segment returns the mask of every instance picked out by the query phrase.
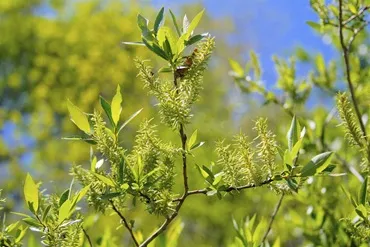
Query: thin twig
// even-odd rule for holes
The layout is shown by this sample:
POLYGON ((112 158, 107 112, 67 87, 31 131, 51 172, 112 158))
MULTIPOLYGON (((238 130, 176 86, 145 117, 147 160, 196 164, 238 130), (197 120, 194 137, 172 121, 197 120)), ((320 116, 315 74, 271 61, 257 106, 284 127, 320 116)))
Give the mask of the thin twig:
MULTIPOLYGON (((141 247, 145 247, 164 231, 165 231, 167 227, 177 216, 185 200, 188 195, 189 188, 188 183, 187 166, 186 145, 187 137, 184 129, 184 125, 181 123, 179 128, 179 132, 181 140, 182 152, 182 170, 183 176, 184 192, 182 196, 175 202, 179 202, 178 203, 174 211, 155 232, 146 239, 140 246, 141 247)), ((177 83, 178 75, 176 71, 174 73, 174 85, 176 89, 176 94, 180 93, 179 92, 178 81, 177 83)))
MULTIPOLYGON (((255 188, 260 186, 269 184, 273 182, 274 180, 271 178, 270 178, 258 184, 249 184, 241 186, 235 187, 229 187, 226 189, 222 191, 226 192, 239 191, 244 189, 255 188)), ((188 191, 187 196, 199 194, 203 194, 206 195, 209 190, 208 190, 205 188, 203 189, 188 191)), ((178 199, 174 199, 173 202, 179 202, 183 199, 181 198, 176 198, 178 199)))
POLYGON ((89 235, 88 235, 87 231, 83 228, 82 227, 83 232, 86 237, 90 247, 93 247, 92 242, 89 235))
POLYGON ((112 208, 117 214, 121 219, 124 224, 125 228, 126 227, 130 234, 133 241, 134 241, 135 245, 135 246, 139 247, 140 246, 136 238, 132 229, 128 223, 126 219, 122 214, 116 207, 114 204, 115 203, 111 200, 109 200, 110 204, 111 204, 112 208))
POLYGON ((349 47, 345 44, 343 32, 344 27, 343 16, 343 0, 339 0, 339 32, 340 42, 343 52, 344 59, 346 72, 346 76, 351 96, 355 111, 362 131, 362 133, 367 143, 367 135, 365 126, 362 120, 361 115, 355 95, 355 93, 350 72, 351 70, 349 58, 349 53, 350 47, 349 47))
POLYGON ((262 239, 261 243, 265 242, 266 239, 272 227, 272 225, 279 210, 281 206, 283 199, 285 195, 286 194, 282 194, 276 206, 272 215, 271 216, 268 227, 262 239))
MULTIPOLYGON (((345 21, 343 22, 343 26, 345 26, 355 19, 361 16, 364 12, 370 8, 370 6, 366 6, 360 10, 359 11, 359 12, 355 14, 350 17, 345 21)), ((341 17, 339 13, 339 21, 341 21, 341 17)), ((340 9, 339 11, 341 11, 340 9)), ((341 6, 341 3, 340 4, 341 6)))

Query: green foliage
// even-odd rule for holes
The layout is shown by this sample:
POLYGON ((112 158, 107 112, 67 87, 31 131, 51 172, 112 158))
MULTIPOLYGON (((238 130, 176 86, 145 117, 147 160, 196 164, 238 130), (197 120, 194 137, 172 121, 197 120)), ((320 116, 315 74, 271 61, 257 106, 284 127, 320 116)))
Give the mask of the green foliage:
MULTIPOLYGON (((320 0, 311 0, 311 6, 320 18, 317 22, 307 22, 313 29, 332 38, 334 47, 343 55, 343 65, 331 60, 328 65, 321 54, 311 56, 302 49, 288 60, 274 57, 278 79, 275 86, 281 90, 283 95, 267 90, 263 84, 263 72, 257 55, 252 51, 245 67, 230 58, 231 74, 242 91, 262 95, 266 104, 278 105, 289 117, 257 119, 253 127, 234 136, 230 145, 227 141, 209 142, 206 134, 213 122, 219 127, 219 121, 199 124, 194 116, 199 114, 196 104, 201 100, 207 66, 215 47, 215 39, 208 34, 193 34, 206 12, 200 11, 190 22, 185 14, 181 26, 173 12, 169 10, 171 27, 165 21, 166 10, 162 7, 151 22, 141 15, 131 14, 140 29, 142 42, 124 42, 125 45, 140 45, 102 54, 99 50, 109 51, 118 37, 105 37, 109 42, 94 41, 98 48, 95 52, 76 49, 79 65, 77 70, 59 64, 55 59, 64 59, 76 65, 76 57, 70 58, 70 54, 59 51, 77 47, 76 34, 83 29, 92 38, 97 34, 86 27, 86 21, 72 23, 25 16, 26 20, 31 20, 41 25, 29 33, 20 30, 21 38, 29 38, 36 34, 42 44, 54 44, 34 53, 26 44, 22 52, 9 49, 14 39, 5 40, 8 46, 1 46, 1 57, 17 70, 22 71, 25 62, 39 64, 34 72, 26 72, 27 76, 12 72, 4 74, 4 80, 10 83, 0 92, 8 98, 7 114, 18 112, 22 120, 35 118, 34 113, 44 112, 48 119, 34 126, 48 130, 55 124, 71 133, 78 131, 79 135, 64 139, 85 141, 74 146, 80 157, 88 154, 78 149, 87 143, 90 148, 89 165, 70 154, 69 150, 59 149, 56 159, 66 155, 66 160, 77 162, 70 170, 74 180, 78 181, 80 189, 75 192, 73 181, 69 188, 61 192, 47 194, 43 183, 38 183, 27 173, 22 193, 30 214, 13 213, 22 220, 6 226, 4 222, 0 234, 0 246, 22 246, 22 242, 34 247, 38 241, 47 246, 118 246, 122 244, 140 246, 174 246, 187 244, 184 240, 195 235, 189 227, 198 217, 198 212, 217 208, 214 221, 234 223, 235 238, 223 237, 207 229, 207 242, 232 246, 308 245, 321 246, 363 246, 369 243, 368 163, 370 155, 365 114, 369 114, 366 92, 370 91, 367 81, 369 65, 361 60, 357 50, 366 37, 366 15, 369 8, 364 1, 340 0, 327 4, 320 0), (132 103, 136 96, 126 92, 137 87, 126 82, 133 76, 128 67, 125 75, 114 75, 116 66, 131 65, 127 58, 135 50, 145 50, 166 63, 160 65, 137 58, 135 64, 139 77, 154 100, 158 115, 148 119, 140 107, 132 103), (316 90, 320 90, 336 103, 350 148, 344 142, 333 110, 315 107, 311 112, 304 107, 316 90), (28 97, 43 101, 26 108, 18 108, 12 97, 18 93, 15 87, 25 88, 31 82, 30 90, 37 92, 28 97), (237 211, 238 207, 229 207, 239 199, 244 213, 255 215, 239 223, 219 213, 237 211), (255 213, 271 214, 271 193, 264 192, 266 187, 279 194, 280 199, 269 221, 255 213), (312 70, 303 79, 297 76, 298 62, 312 63, 312 70), (73 29, 63 37, 50 35, 44 30, 56 30, 63 34, 65 25, 78 26, 81 30, 73 29), (101 80, 122 81, 115 90, 97 86, 101 80), (76 91, 64 77, 76 74, 82 84, 76 91), (140 119, 141 123, 132 142, 128 135, 134 119, 140 119), (54 81, 60 83, 61 92, 41 93, 54 85, 54 81), (73 129, 62 120, 67 111, 77 128, 73 129), (337 93, 342 86, 336 81, 344 81, 349 87, 349 92, 337 93), (34 79, 38 73, 44 73, 50 84, 34 79), (254 188, 250 193, 246 204, 241 191, 254 188), (77 206, 84 197, 91 210, 77 206), (91 75, 92 68, 99 68, 99 80, 91 75), (201 199, 199 195, 217 196, 219 200, 201 199), (35 237, 24 240, 25 234, 32 231, 36 233, 35 237), (94 113, 84 113, 93 101, 94 113), (19 54, 28 54, 22 62, 18 61, 19 54), (114 214, 114 225, 117 229, 107 227, 113 223, 110 214, 114 214), (198 203, 186 203, 198 195, 198 203), (62 98, 70 98, 66 104, 60 104, 62 98), (216 150, 216 162, 211 154, 210 150, 216 150), (40 28, 42 23, 56 29, 40 28), (197 168, 200 180, 192 175, 197 168), (106 93, 113 96, 111 100, 105 100, 106 93), (50 59, 49 63, 41 62, 46 56, 50 59), (351 192, 354 186, 357 192, 355 197, 351 192), (363 167, 356 165, 361 158, 363 167), (253 128, 254 133, 244 133, 253 128), (92 61, 83 61, 86 56, 92 61), (158 224, 156 229, 147 229, 158 224), (349 203, 342 198, 348 196, 349 203), (98 96, 99 89, 103 95, 98 96)), ((112 22, 101 24, 112 28, 123 24, 121 18, 99 10, 100 18, 93 16, 89 21, 96 25, 111 16, 112 22)), ((22 5, 14 4, 4 8, 7 12, 37 6, 38 2, 22 5)), ((87 11, 82 11, 76 18, 87 19, 97 5, 87 5, 87 11)), ((125 25, 128 30, 119 30, 121 36, 135 37, 129 25, 125 25)), ((4 20, 8 24, 15 19, 5 16, 4 20)), ((9 26, 0 23, 1 31, 9 26)))

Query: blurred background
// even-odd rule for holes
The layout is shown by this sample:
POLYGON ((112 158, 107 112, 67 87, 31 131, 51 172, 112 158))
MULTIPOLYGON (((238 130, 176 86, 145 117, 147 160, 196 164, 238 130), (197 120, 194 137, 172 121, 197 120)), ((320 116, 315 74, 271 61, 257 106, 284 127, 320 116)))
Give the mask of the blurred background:
MULTIPOLYGON (((157 0, 153 1, 83 0, 1 0, 0 5, 0 187, 7 198, 7 210, 24 211, 21 183, 28 171, 37 180, 42 180, 49 193, 61 193, 72 180, 68 174, 72 163, 88 166, 89 146, 83 143, 62 141, 61 137, 76 134, 77 130, 68 117, 66 103, 67 97, 85 112, 91 112, 98 104, 98 94, 111 99, 118 83, 121 87, 123 96, 123 119, 143 106, 143 112, 132 122, 123 135, 124 147, 130 147, 141 119, 153 117, 159 124, 155 109, 137 77, 132 58, 139 57, 154 59, 143 47, 126 47, 121 45, 121 41, 135 41, 140 39, 135 17, 139 13, 152 20, 160 7, 170 8, 178 17, 186 14, 192 19, 201 9, 206 8, 206 14, 200 23, 198 33, 205 31, 215 36, 217 47, 204 83, 202 99, 194 110, 194 120, 188 132, 198 128, 200 137, 208 144, 197 152, 197 161, 208 164, 216 159, 213 149, 215 141, 226 138, 240 131, 252 135, 253 120, 261 116, 268 117, 271 128, 280 133, 285 133, 290 117, 276 106, 261 106, 261 98, 255 95, 242 94, 229 75, 229 59, 246 62, 251 48, 259 55, 263 70, 263 82, 270 90, 279 91, 274 87, 277 77, 272 58, 273 54, 286 58, 295 53, 303 46, 308 53, 322 52, 326 59, 338 58, 338 54, 330 45, 330 37, 322 37, 314 33, 305 21, 318 19, 309 6, 309 1, 273 0, 183 1, 157 0)), ((269 217, 278 196, 264 188, 245 191, 236 196, 228 196, 221 201, 214 197, 208 198, 200 196, 189 199, 183 208, 181 219, 185 226, 179 240, 179 246, 224 246, 234 238, 232 218, 241 219, 256 213, 262 217, 269 217)), ((102 222, 89 231, 98 233, 110 229, 117 237, 124 233, 123 228, 115 232, 116 225, 109 224, 109 216, 98 219, 102 222)), ((292 247, 301 234, 298 228, 290 229, 285 226, 279 235, 282 240, 291 240, 292 247)), ((189 168, 191 189, 204 187, 202 180, 194 165, 189 168)), ((137 217, 143 219, 135 224, 149 232, 160 220, 152 216, 148 220, 132 213, 131 217, 137 217)), ((314 107, 333 104, 325 100, 319 93, 307 102, 309 107, 314 107)), ((282 213, 273 228, 278 230, 280 225, 295 219, 282 213)), ((171 140, 177 137, 170 130, 160 125, 160 135, 171 140)), ((298 76, 306 76, 309 67, 303 63, 297 67, 298 76)), ((289 205, 299 208, 299 200, 289 205)), ((157 67, 161 66, 161 61, 155 60, 157 67)))

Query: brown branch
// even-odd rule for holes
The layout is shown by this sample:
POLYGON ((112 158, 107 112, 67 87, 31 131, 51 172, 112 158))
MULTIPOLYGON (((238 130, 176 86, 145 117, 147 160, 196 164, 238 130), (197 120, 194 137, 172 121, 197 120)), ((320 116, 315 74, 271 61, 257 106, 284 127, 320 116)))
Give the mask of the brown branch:
MULTIPOLYGON (((343 32, 344 27, 343 14, 343 0, 339 0, 339 34, 340 42, 343 52, 346 73, 346 77, 352 100, 357 117, 362 131, 362 133, 367 143, 367 135, 365 126, 362 120, 361 115, 355 95, 355 93, 353 84, 350 72, 351 70, 349 58, 349 54, 350 48, 345 44, 343 32)), ((351 43, 353 42, 352 40, 351 43)))
MULTIPOLYGON (((188 183, 187 166, 186 145, 187 137, 184 129, 184 125, 181 123, 179 128, 179 132, 181 140, 182 152, 182 171, 183 175, 184 191, 183 195, 177 200, 178 204, 175 209, 174 211, 154 233, 147 238, 140 246, 141 247, 145 247, 164 231, 165 231, 168 226, 177 216, 185 200, 188 195, 189 188, 188 183)), ((175 67, 174 69, 174 85, 176 89, 176 94, 178 95, 179 91, 178 82, 177 83, 178 76, 178 72, 177 74, 175 67)))
MULTIPOLYGON (((360 10, 359 11, 359 12, 355 14, 350 17, 345 21, 344 21, 342 25, 345 26, 355 19, 356 19, 361 16, 364 12, 370 8, 370 6, 366 6, 360 10)), ((341 15, 339 12, 339 21, 341 21, 341 15)), ((340 0, 340 7, 339 11, 341 11, 341 4, 342 4, 340 0)))
POLYGON ((271 216, 268 227, 262 239, 261 243, 265 242, 266 239, 272 227, 272 225, 279 210, 281 206, 283 199, 285 195, 286 194, 282 194, 276 206, 272 215, 271 216))
POLYGON ((126 219, 116 207, 114 204, 115 203, 111 200, 109 200, 110 204, 111 204, 112 208, 117 214, 121 219, 124 224, 125 228, 126 227, 130 234, 133 241, 134 241, 135 245, 135 246, 139 247, 140 246, 134 234, 132 229, 128 223, 126 219))
POLYGON ((90 247, 93 247, 92 242, 89 235, 88 235, 86 230, 83 228, 82 227, 83 232, 87 239, 90 247))
MULTIPOLYGON (((241 186, 235 187, 229 187, 226 189, 221 191, 226 192, 238 191, 251 188, 255 188, 260 186, 269 184, 273 182, 274 180, 271 178, 268 179, 258 184, 249 184, 241 186)), ((188 191, 187 196, 199 194, 203 194, 206 195, 209 190, 208 190, 205 188, 203 189, 188 191)), ((174 199, 173 202, 179 202, 182 200, 182 196, 181 198, 174 199)))

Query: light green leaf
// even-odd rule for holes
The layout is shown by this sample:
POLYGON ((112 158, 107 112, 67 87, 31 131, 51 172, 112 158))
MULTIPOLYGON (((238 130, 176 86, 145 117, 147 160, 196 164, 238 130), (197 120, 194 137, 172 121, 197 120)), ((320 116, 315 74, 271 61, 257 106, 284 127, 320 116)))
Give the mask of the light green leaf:
POLYGON ((191 136, 187 144, 188 150, 190 150, 190 149, 195 143, 197 139, 197 135, 198 131, 196 129, 191 136))
POLYGON ((315 156, 315 157, 312 158, 310 162, 309 162, 302 168, 301 172, 301 176, 305 177, 308 176, 312 176, 321 172, 330 164, 330 161, 333 155, 333 152, 326 152, 315 156))
POLYGON ((115 187, 115 185, 113 181, 109 178, 97 173, 94 173, 95 176, 100 180, 106 184, 110 186, 115 187))
POLYGON ((319 32, 321 32, 321 25, 315 22, 311 21, 307 21, 306 23, 315 30, 319 32))
POLYGON ((112 118, 115 125, 117 125, 117 124, 119 120, 122 109, 121 105, 122 101, 122 96, 120 92, 120 87, 118 84, 117 88, 116 93, 112 100, 111 106, 112 118))
POLYGON ((67 104, 68 110, 70 114, 71 121, 81 130, 88 134, 89 132, 90 134, 90 125, 88 121, 87 116, 77 107, 69 100, 68 99, 67 104))
POLYGON ((366 220, 368 220, 367 217, 368 215, 366 207, 362 204, 358 205, 355 209, 356 213, 362 218, 366 220))
POLYGON ((90 170, 93 172, 95 172, 96 168, 95 169, 97 161, 97 160, 96 156, 94 156, 91 162, 90 170))
POLYGON ((32 178, 28 172, 27 174, 24 186, 24 193, 25 199, 29 208, 31 211, 32 212, 36 212, 38 211, 39 203, 39 197, 38 186, 37 186, 32 178))
POLYGON ((36 227, 42 227, 42 223, 41 225, 38 220, 34 218, 30 217, 28 217, 21 220, 31 226, 36 227))
POLYGON ((122 44, 127 45, 133 45, 140 46, 144 46, 146 45, 142 42, 138 41, 139 42, 122 42, 122 44))
POLYGON ((186 35, 187 34, 189 38, 191 34, 192 36, 192 33, 198 25, 204 13, 204 10, 201 11, 201 12, 197 14, 189 25, 186 31, 186 35))
POLYGON ((176 46, 177 41, 175 37, 175 35, 171 29, 165 26, 162 26, 158 31, 157 37, 159 45, 160 44, 164 49, 164 45, 166 40, 166 37, 168 41, 170 46, 170 50, 173 52, 171 53, 177 55, 177 44, 176 46))
POLYGON ((244 71, 240 64, 236 61, 231 59, 229 59, 229 63, 233 72, 235 72, 237 76, 242 77, 243 77, 244 73, 244 71))
POLYGON ((137 111, 128 118, 121 126, 118 132, 119 134, 121 130, 132 120, 144 109, 142 107, 141 109, 137 111))
POLYGON ((206 143, 203 141, 198 143, 197 143, 193 145, 190 147, 190 151, 194 150, 204 145, 206 143))
POLYGON ((292 120, 290 128, 288 131, 287 135, 288 147, 290 151, 292 150, 294 146, 297 142, 299 138, 300 134, 300 126, 296 118, 296 116, 294 116, 292 120))
POLYGON ((58 222, 58 224, 60 224, 66 219, 69 217, 72 204, 70 200, 66 200, 59 209, 58 222))

